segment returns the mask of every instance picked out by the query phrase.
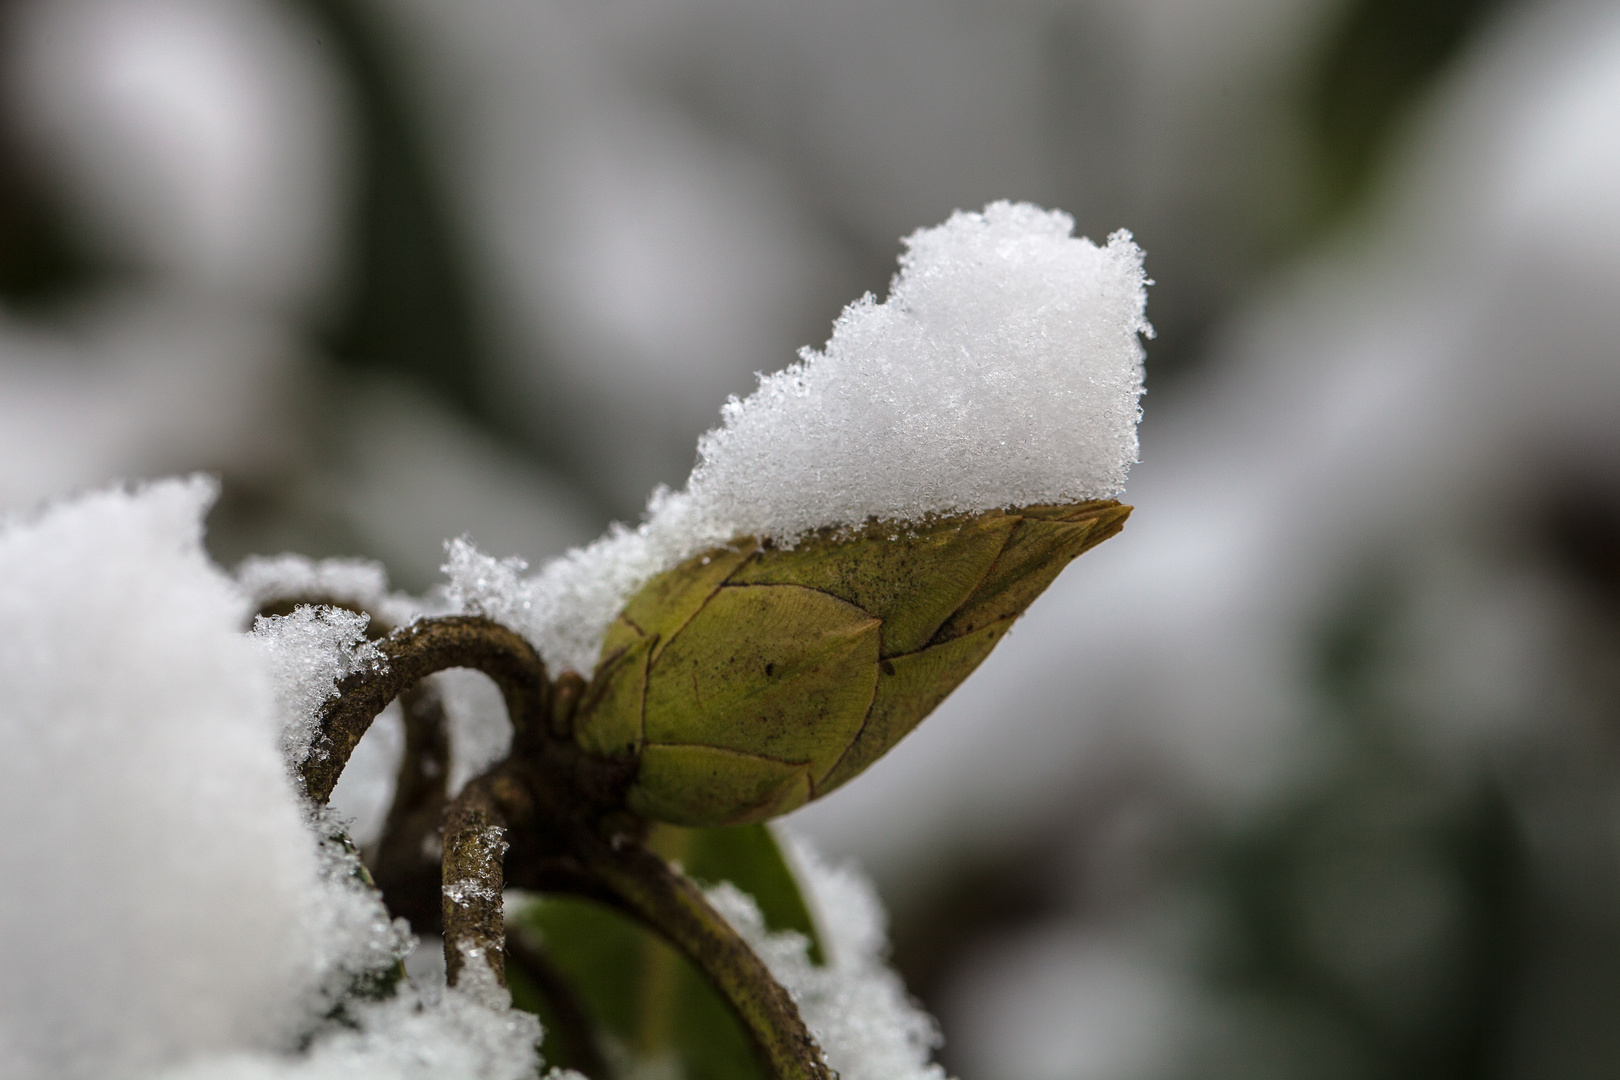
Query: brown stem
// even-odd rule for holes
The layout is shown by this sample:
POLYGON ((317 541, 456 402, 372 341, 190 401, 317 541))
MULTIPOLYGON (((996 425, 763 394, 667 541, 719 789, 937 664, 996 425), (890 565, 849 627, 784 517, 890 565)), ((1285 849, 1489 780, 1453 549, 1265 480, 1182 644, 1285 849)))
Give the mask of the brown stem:
POLYGON ((548 1005, 551 1015, 547 1024, 547 1038, 555 1036, 559 1043, 559 1060, 549 1064, 573 1068, 594 1080, 612 1080, 613 1071, 602 1050, 594 1024, 585 1006, 565 977, 543 950, 530 942, 521 932, 509 929, 506 940, 506 956, 508 968, 518 968, 548 1005))
POLYGON ((693 883, 652 852, 635 842, 614 847, 597 843, 585 854, 587 873, 612 894, 615 905, 632 914, 682 951, 705 975, 735 1011, 772 1076, 780 1080, 833 1080, 834 1076, 789 995, 745 941, 711 905, 693 883))
POLYGON ((441 896, 447 981, 452 987, 461 982, 466 964, 482 962, 496 985, 505 986, 505 941, 503 899, 507 820, 486 777, 471 783, 452 804, 445 817, 441 896))
MULTIPOLYGON (((509 762, 469 785, 449 813, 471 836, 497 822, 511 827, 510 875, 504 873, 498 859, 488 862, 493 876, 478 879, 488 883, 509 881, 517 887, 583 896, 607 904, 642 922, 687 956, 727 1001, 753 1042, 768 1073, 777 1080, 834 1080, 795 1003, 737 931, 709 904, 700 889, 641 842, 646 824, 620 814, 601 817, 593 828, 587 802, 565 785, 552 783, 535 765, 509 762), (610 828, 610 820, 630 828, 610 828)), ((498 901, 481 910, 457 907, 455 914, 466 929, 450 930, 451 905, 445 906, 447 966, 459 963, 463 942, 489 956, 486 944, 501 910, 498 901)), ((451 831, 447 824, 445 882, 461 881, 469 872, 450 869, 451 831)))
POLYGON ((501 689, 514 728, 513 753, 501 766, 468 784, 445 813, 440 893, 448 984, 505 987, 505 937, 503 901, 508 833, 523 849, 516 864, 539 885, 607 901, 644 922, 687 955, 731 1005, 775 1080, 835 1080, 793 1001, 745 941, 708 902, 696 886, 640 843, 636 833, 606 823, 630 821, 621 810, 623 787, 634 773, 634 763, 585 758, 561 736, 570 726, 567 705, 552 718, 551 687, 539 656, 520 635, 484 617, 452 616, 420 621, 395 631, 378 643, 384 664, 345 678, 319 718, 319 730, 300 772, 310 799, 325 803, 360 738, 387 704, 427 675, 452 667, 472 667, 491 677, 501 689), (602 839, 603 831, 618 834, 612 844, 602 839))
POLYGON ((514 729, 514 747, 542 735, 549 707, 549 685, 542 660, 522 635, 480 616, 448 616, 419 621, 396 631, 376 644, 385 661, 380 670, 357 672, 338 682, 337 693, 324 707, 310 752, 300 769, 307 795, 316 802, 326 802, 354 749, 376 716, 399 694, 425 676, 452 667, 470 667, 484 672, 500 686, 514 729))

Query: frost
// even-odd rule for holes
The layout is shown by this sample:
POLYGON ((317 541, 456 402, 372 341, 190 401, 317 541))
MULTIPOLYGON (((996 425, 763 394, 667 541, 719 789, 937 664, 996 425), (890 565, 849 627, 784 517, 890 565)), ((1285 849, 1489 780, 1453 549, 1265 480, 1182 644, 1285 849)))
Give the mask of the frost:
MULTIPOLYGON (((458 906, 467 906, 475 900, 490 900, 499 897, 500 891, 486 882, 475 878, 462 878, 442 885, 442 895, 458 906)), ((474 840, 479 850, 476 861, 482 865, 499 865, 508 849, 504 828, 490 826, 480 830, 474 840)))
MULTIPOLYGON (((376 662, 375 649, 364 643, 365 631, 383 632, 409 623, 428 610, 419 600, 391 590, 382 564, 360 559, 314 560, 290 553, 272 557, 252 556, 237 566, 235 577, 259 610, 290 603, 302 605, 283 619, 263 619, 255 626, 256 638, 265 649, 275 672, 284 726, 284 749, 292 767, 306 759, 314 735, 314 717, 344 675, 376 662), (345 610, 351 608, 371 616, 372 622, 345 610)), ((329 802, 354 819, 349 833, 357 843, 369 843, 379 836, 391 802, 405 737, 398 703, 393 703, 376 719, 347 764, 329 802)))
POLYGON ((886 302, 867 296, 846 307, 823 351, 804 350, 798 363, 762 379, 753 395, 724 405, 721 425, 699 439, 697 463, 683 491, 655 491, 640 528, 618 526, 591 546, 573 551, 525 579, 521 560, 497 560, 478 552, 465 539, 451 543, 447 567, 453 601, 525 632, 551 667, 591 672, 606 628, 641 583, 689 556, 742 535, 761 535, 789 544, 809 530, 878 518, 917 521, 928 515, 1115 496, 1138 449, 1136 430, 1142 381, 1145 286, 1141 251, 1124 231, 1102 246, 1072 236, 1073 220, 1061 212, 1002 202, 911 235, 886 302))
MULTIPOLYGON (((476 612, 506 623, 521 624, 531 619, 534 605, 529 584, 523 576, 529 564, 520 557, 495 558, 478 551, 469 537, 463 536, 446 543, 447 562, 442 569, 451 579, 448 589, 450 601, 455 607, 476 612)), ((589 551, 601 545, 599 540, 589 551)), ((582 550, 576 548, 570 557, 582 550)))
POLYGON ((472 878, 463 878, 444 885, 442 890, 444 896, 459 907, 466 907, 475 900, 487 900, 495 898, 497 890, 491 886, 472 878))
POLYGON ((345 609, 304 604, 285 616, 258 616, 249 639, 258 645, 272 675, 274 694, 282 726, 282 745, 289 765, 296 768, 308 757, 317 729, 318 713, 325 702, 337 693, 337 682, 354 672, 379 670, 386 664, 377 647, 365 639, 370 616, 345 609))
POLYGON ((883 908, 869 882, 853 867, 829 867, 806 845, 788 841, 798 879, 808 893, 822 933, 827 963, 819 967, 809 960, 807 939, 794 932, 769 933, 755 901, 727 882, 707 891, 708 900, 738 930, 796 1002, 806 1023, 824 1051, 829 1065, 845 1080, 946 1080, 943 1068, 928 1059, 941 1040, 935 1021, 909 998, 900 979, 884 962, 887 946, 883 908))

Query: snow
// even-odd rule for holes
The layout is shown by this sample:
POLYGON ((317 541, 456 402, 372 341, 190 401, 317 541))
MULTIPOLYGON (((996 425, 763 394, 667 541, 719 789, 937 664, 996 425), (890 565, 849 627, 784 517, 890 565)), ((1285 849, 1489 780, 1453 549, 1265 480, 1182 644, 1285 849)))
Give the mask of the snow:
POLYGON ((244 560, 236 570, 237 580, 261 608, 278 601, 296 600, 337 604, 365 611, 389 628, 407 624, 423 611, 421 604, 409 596, 390 590, 387 573, 382 564, 369 560, 341 558, 313 560, 294 553, 274 556, 252 556, 244 560))
POLYGON ((1136 431, 1142 380, 1145 288, 1141 251, 1124 231, 1101 246, 1072 236, 1073 220, 1061 212, 1002 202, 911 235, 885 302, 866 296, 844 309, 824 350, 803 350, 799 362, 762 379, 753 395, 724 405, 721 425, 699 439, 697 463, 683 491, 656 490, 639 529, 622 527, 525 577, 522 560, 493 560, 462 538, 448 550, 452 602, 507 623, 529 636, 552 669, 592 670, 605 628, 642 583, 685 558, 745 534, 790 543, 814 528, 856 525, 872 518, 915 522, 932 515, 1117 496, 1138 450, 1136 431))
MULTIPOLYGON (((289 553, 275 556, 251 556, 238 565, 234 575, 259 610, 291 601, 320 601, 366 612, 374 621, 362 624, 353 613, 314 614, 314 609, 297 609, 288 623, 268 619, 256 627, 255 639, 266 651, 276 678, 281 705, 285 750, 292 765, 302 761, 311 743, 315 713, 334 689, 336 680, 375 654, 362 644, 361 635, 403 626, 428 610, 419 600, 391 589, 383 564, 369 560, 338 558, 315 560, 289 553)), ((398 702, 391 703, 375 720, 351 756, 328 803, 349 820, 348 836, 362 848, 379 839, 392 801, 405 740, 403 721, 398 702)))
MULTIPOLYGON (((536 1075, 539 1024, 531 1014, 489 1008, 470 994, 451 988, 430 1004, 409 988, 393 1000, 354 1007, 355 1028, 335 1027, 314 1043, 307 1054, 297 1057, 242 1054, 208 1060, 162 1074, 159 1080, 442 1080, 529 1080, 536 1075)), ((559 1080, 566 1074, 552 1073, 559 1080)))
POLYGON ((201 546, 202 519, 217 490, 209 480, 190 479, 101 492, 0 521, 0 617, 13 629, 0 643, 0 816, 7 824, 0 868, 0 969, 13 976, 0 983, 0 1075, 8 1077, 354 1077, 371 1080, 451 1075, 477 1080, 508 1080, 533 1075, 538 1024, 485 992, 480 1000, 452 990, 427 1001, 408 983, 387 1001, 370 1001, 414 943, 369 884, 337 813, 305 805, 295 791, 281 746, 287 712, 309 712, 364 650, 362 615, 308 607, 243 634, 254 598, 209 561, 201 546))
POLYGON ((805 843, 785 836, 788 853, 815 915, 827 956, 825 967, 810 962, 807 939, 795 932, 768 932, 755 900, 727 882, 706 891, 709 901, 742 935, 792 997, 830 1065, 843 1080, 946 1080, 943 1068, 928 1059, 942 1041, 934 1020, 910 999, 900 979, 884 962, 888 947, 883 907, 869 881, 853 865, 830 867, 805 843))
POLYGON ((1072 237, 1073 219, 1026 204, 995 203, 982 214, 958 213, 942 226, 913 233, 886 302, 867 296, 844 309, 823 352, 803 351, 800 362, 763 379, 747 401, 731 401, 722 409, 723 423, 699 440, 699 462, 687 487, 711 519, 725 520, 743 531, 786 540, 828 524, 855 524, 872 517, 914 521, 931 514, 1108 497, 1119 494, 1137 449, 1145 296, 1142 254, 1126 232, 1116 233, 1104 248, 1072 237))
POLYGON ((385 980, 416 944, 404 919, 391 918, 363 868, 356 847, 348 837, 344 819, 328 807, 306 806, 307 826, 315 836, 319 885, 306 901, 305 927, 315 951, 314 964, 319 980, 310 1011, 313 1016, 324 1016, 341 1006, 347 1010, 351 993, 365 993, 366 984, 385 980))
POLYGON ((213 496, 212 484, 195 479, 95 494, 0 527, 0 683, 0 818, 8 826, 0 857, 0 1024, 0 1076, 116 1077, 206 1051, 273 1046, 284 1036, 310 971, 302 908, 318 884, 315 856, 278 749, 269 680, 241 631, 248 613, 246 600, 200 549, 201 515, 213 496))
POLYGON ((260 616, 255 619, 251 639, 260 649, 272 678, 275 698, 282 726, 282 743, 289 765, 296 768, 308 757, 316 733, 319 709, 337 693, 337 681, 357 671, 383 671, 386 662, 377 647, 365 639, 370 616, 343 608, 302 604, 286 616, 260 616))

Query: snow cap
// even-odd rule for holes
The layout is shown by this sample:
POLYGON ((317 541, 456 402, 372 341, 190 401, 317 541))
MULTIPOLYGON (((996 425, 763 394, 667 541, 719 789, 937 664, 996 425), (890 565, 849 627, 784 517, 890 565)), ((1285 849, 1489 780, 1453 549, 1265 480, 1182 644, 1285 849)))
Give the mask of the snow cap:
POLYGON ((1146 284, 1140 248, 1121 230, 1103 246, 1072 236, 1073 218, 1024 203, 996 202, 980 213, 958 212, 942 225, 909 236, 886 301, 867 295, 845 308, 823 350, 802 350, 799 361, 762 379, 753 395, 724 404, 721 425, 699 438, 697 466, 683 491, 655 491, 641 527, 622 527, 523 578, 523 563, 489 559, 463 540, 451 544, 448 569, 454 599, 526 633, 553 669, 592 670, 606 626, 643 583, 689 556, 747 534, 789 544, 812 529, 858 525, 872 518, 912 523, 931 516, 1119 495, 1138 450, 1136 427, 1142 390, 1146 284))

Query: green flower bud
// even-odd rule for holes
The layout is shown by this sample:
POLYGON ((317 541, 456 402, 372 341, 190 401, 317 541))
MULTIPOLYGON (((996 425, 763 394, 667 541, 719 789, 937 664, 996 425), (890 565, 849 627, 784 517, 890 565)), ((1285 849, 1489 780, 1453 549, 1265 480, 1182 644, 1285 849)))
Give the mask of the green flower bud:
POLYGON ((574 716, 574 738, 581 749, 601 757, 637 756, 640 766, 627 798, 631 809, 649 818, 691 827, 755 822, 790 811, 854 778, 916 726, 984 659, 1014 621, 1074 557, 1118 532, 1131 508, 1110 500, 937 519, 920 527, 877 522, 855 533, 826 531, 785 550, 747 538, 696 557, 650 580, 625 608, 606 635, 599 662, 574 716))

